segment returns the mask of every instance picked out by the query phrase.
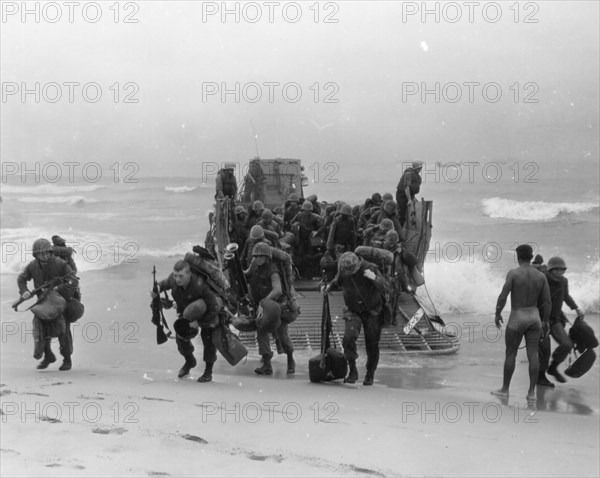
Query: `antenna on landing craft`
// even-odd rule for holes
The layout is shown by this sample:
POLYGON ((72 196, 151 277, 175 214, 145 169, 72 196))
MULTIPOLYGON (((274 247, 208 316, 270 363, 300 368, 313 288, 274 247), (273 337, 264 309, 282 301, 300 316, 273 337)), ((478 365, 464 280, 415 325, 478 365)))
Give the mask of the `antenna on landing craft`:
POLYGON ((256 151, 256 157, 258 158, 260 157, 259 153, 258 144, 258 136, 256 133, 252 120, 250 120, 251 125, 253 133, 256 151))

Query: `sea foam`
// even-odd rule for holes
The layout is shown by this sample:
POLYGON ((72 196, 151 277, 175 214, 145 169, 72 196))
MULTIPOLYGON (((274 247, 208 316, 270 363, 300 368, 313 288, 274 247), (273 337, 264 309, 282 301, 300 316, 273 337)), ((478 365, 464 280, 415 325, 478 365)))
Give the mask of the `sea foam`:
POLYGON ((581 202, 567 203, 556 203, 540 201, 517 201, 495 197, 482 200, 483 210, 484 214, 492 218, 505 219, 535 221, 545 221, 553 219, 557 217, 561 214, 578 213, 587 212, 599 207, 598 203, 581 202))

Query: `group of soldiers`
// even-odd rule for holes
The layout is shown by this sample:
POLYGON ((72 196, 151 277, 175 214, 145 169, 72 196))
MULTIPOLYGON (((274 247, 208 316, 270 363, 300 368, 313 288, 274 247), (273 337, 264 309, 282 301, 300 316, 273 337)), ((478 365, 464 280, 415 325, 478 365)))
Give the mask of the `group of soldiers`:
MULTIPOLYGON (((417 265, 417 258, 404 248, 406 211, 419 191, 421 163, 414 163, 405 173, 398 184, 395 202, 391 194, 374 193, 360 206, 351 206, 341 201, 331 204, 319 202, 316 194, 303 199, 293 192, 280 207, 269 210, 257 199, 247 208, 231 201, 234 217, 232 234, 239 254, 239 269, 230 267, 231 291, 216 290, 209 277, 193 269, 186 260, 177 261, 170 276, 158 283, 158 290, 151 293, 155 299, 161 292, 170 291, 176 304, 178 317, 174 324, 177 347, 185 361, 177 376, 184 378, 196 365, 193 340, 199 333, 202 341, 205 369, 198 382, 211 382, 217 351, 212 339, 215 327, 223 320, 243 331, 255 331, 262 364, 254 370, 259 375, 273 375, 271 337, 275 339, 276 351, 287 356, 286 374, 295 374, 294 348, 287 327, 297 318, 299 311, 293 284, 297 278, 315 278, 323 269, 328 277, 321 289, 323 295, 336 288, 343 289, 345 329, 343 340, 344 355, 349 365, 347 383, 355 383, 358 379, 356 344, 362 327, 365 335, 367 359, 364 385, 372 385, 379 358, 379 343, 386 310, 395 309, 389 300, 402 292, 414 292, 415 285, 405 272, 417 265), (357 251, 370 251, 369 261, 357 251), (377 260, 386 254, 392 261, 377 260)), ((507 328, 507 346, 504 385, 496 394, 507 396, 520 340, 525 336, 530 364, 530 398, 536 385, 553 386, 544 373, 552 375, 560 382, 566 381, 557 368, 574 346, 564 331, 566 320, 561 310, 563 301, 583 316, 568 292, 567 280, 562 276, 567 267, 561 258, 551 258, 547 266, 531 267, 532 251, 530 246, 524 245, 516 249, 520 267, 510 272, 498 302, 495 322, 499 328, 502 322, 501 312, 510 293, 513 308, 507 328), (549 364, 550 348, 548 329, 559 345, 549 364)), ((71 370, 73 346, 70 324, 80 318, 84 311, 72 251, 58 235, 51 240, 37 239, 33 245, 33 259, 17 278, 21 302, 37 293, 38 299, 34 308, 35 358, 44 358, 36 368, 44 369, 57 360, 51 349, 51 338, 58 337, 63 362, 59 370, 71 370), (26 285, 32 279, 36 290, 30 292, 26 285), (56 317, 43 317, 53 311, 60 311, 56 317)), ((238 189, 230 166, 222 171, 217 181, 217 198, 235 198, 238 189)))
MULTIPOLYGON (((231 234, 239 248, 243 279, 247 282, 248 294, 221 294, 212 287, 209 278, 197 272, 184 260, 176 262, 169 277, 158 282, 158 294, 170 291, 177 308, 178 319, 174 323, 176 346, 185 360, 177 376, 185 378, 197 364, 194 354, 194 339, 199 333, 202 341, 205 369, 198 382, 210 382, 217 353, 212 338, 213 330, 224 317, 242 330, 255 330, 262 363, 254 372, 261 375, 273 375, 271 337, 275 339, 276 351, 287 355, 287 374, 295 374, 294 348, 287 327, 299 316, 293 283, 295 279, 320 277, 322 269, 327 272, 329 283, 323 293, 337 287, 343 288, 347 310, 346 332, 343 343, 350 370, 347 380, 351 384, 358 380, 356 343, 361 327, 365 328, 368 362, 364 384, 371 385, 378 362, 383 309, 386 305, 385 291, 389 292, 390 274, 394 268, 401 290, 410 291, 409 281, 404 273, 404 261, 414 259, 402 247, 404 233, 397 203, 391 194, 375 193, 360 206, 353 207, 341 201, 331 204, 320 202, 315 194, 302 199, 297 193, 291 193, 283 205, 270 211, 257 199, 247 208, 233 203, 234 229, 231 234), (395 266, 372 263, 353 253, 359 244, 387 251, 394 256, 395 266), (235 322, 242 312, 248 320, 235 322)), ((72 342, 70 322, 82 316, 82 310, 69 321, 66 309, 76 302, 82 309, 76 267, 70 255, 64 261, 58 254, 61 249, 42 238, 34 243, 34 259, 17 279, 22 300, 28 299, 32 293, 27 288, 27 282, 32 279, 39 302, 44 300, 41 286, 56 278, 69 278, 59 285, 47 288, 58 292, 68 304, 55 320, 44 320, 34 315, 34 321, 42 339, 43 359, 38 368, 43 369, 56 360, 50 348, 51 338, 58 336, 63 363, 59 370, 69 370, 71 366, 72 342)), ((217 199, 237 197, 237 186, 232 165, 226 164, 217 177, 217 199)), ((402 189, 399 184, 398 196, 414 201, 415 188, 402 189)), ((415 164, 416 177, 421 165, 415 164)))

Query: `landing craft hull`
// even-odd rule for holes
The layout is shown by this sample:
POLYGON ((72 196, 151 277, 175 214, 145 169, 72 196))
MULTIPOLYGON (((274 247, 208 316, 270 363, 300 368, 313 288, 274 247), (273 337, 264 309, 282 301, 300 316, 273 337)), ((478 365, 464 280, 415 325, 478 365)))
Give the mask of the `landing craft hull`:
MULTIPOLYGON (((460 347, 458 338, 433 322, 431 317, 425 312, 415 325, 409 321, 422 307, 418 300, 413 294, 400 293, 397 298, 397 325, 383 328, 380 343, 380 351, 401 354, 426 354, 431 355, 456 353, 460 347), (410 323, 409 330, 404 328, 410 323)), ((312 281, 296 281, 294 288, 302 295, 297 298, 300 308, 300 315, 289 327, 289 335, 296 349, 320 350, 322 299, 317 279, 312 281)), ((281 205, 292 187, 296 190, 302 192, 301 176, 295 171, 302 171, 299 160, 279 160, 261 160, 266 195, 264 199, 267 206, 272 208, 281 205), (290 167, 295 173, 288 178, 284 175, 290 167)), ((432 202, 421 200, 407 210, 406 239, 404 247, 418 258, 418 270, 423 271, 432 231, 432 202)), ((214 241, 215 251, 221 264, 223 261, 223 254, 231 236, 232 226, 227 210, 229 209, 228 200, 216 200, 214 216, 211 221, 210 239, 214 241)), ((343 308, 344 304, 341 292, 333 292, 330 297, 330 304, 333 322, 333 339, 337 346, 341 348, 344 331, 343 308)), ((258 352, 255 332, 240 332, 240 340, 252 352, 258 352)), ((414 289, 421 284, 409 275, 409 280, 414 289)), ((364 337, 362 333, 358 341, 359 346, 364 346, 364 337)), ((237 204, 244 203, 240 194, 237 204)))

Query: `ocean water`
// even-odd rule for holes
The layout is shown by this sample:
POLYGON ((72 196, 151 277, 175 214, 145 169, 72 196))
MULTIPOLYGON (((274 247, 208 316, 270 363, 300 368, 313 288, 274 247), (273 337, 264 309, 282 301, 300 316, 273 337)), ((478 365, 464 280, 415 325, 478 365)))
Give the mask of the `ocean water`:
MULTIPOLYGON (((425 267, 426 287, 419 290, 422 297, 429 296, 439 313, 488 313, 492 311, 507 271, 516 265, 514 250, 519 243, 530 243, 546 260, 555 255, 561 255, 567 262, 572 297, 589 313, 599 313, 599 185, 597 160, 585 158, 578 163, 540 164, 499 161, 475 163, 426 164, 420 197, 433 201, 433 234, 425 267)), ((1 187, 2 275, 17 274, 32 257, 28 250, 36 238, 59 234, 77 251, 76 260, 81 271, 100 271, 110 269, 112 273, 125 274, 141 260, 178 258, 197 244, 203 243, 208 227, 208 215, 213 206, 214 178, 203 183, 199 174, 195 177, 136 178, 136 183, 101 181, 97 182, 24 183, 15 178, 4 178, 1 187)), ((325 165, 305 165, 310 184, 304 194, 317 194, 321 201, 343 200, 353 205, 361 203, 374 192, 394 194, 404 165, 400 163, 351 164, 333 163, 325 165)))

